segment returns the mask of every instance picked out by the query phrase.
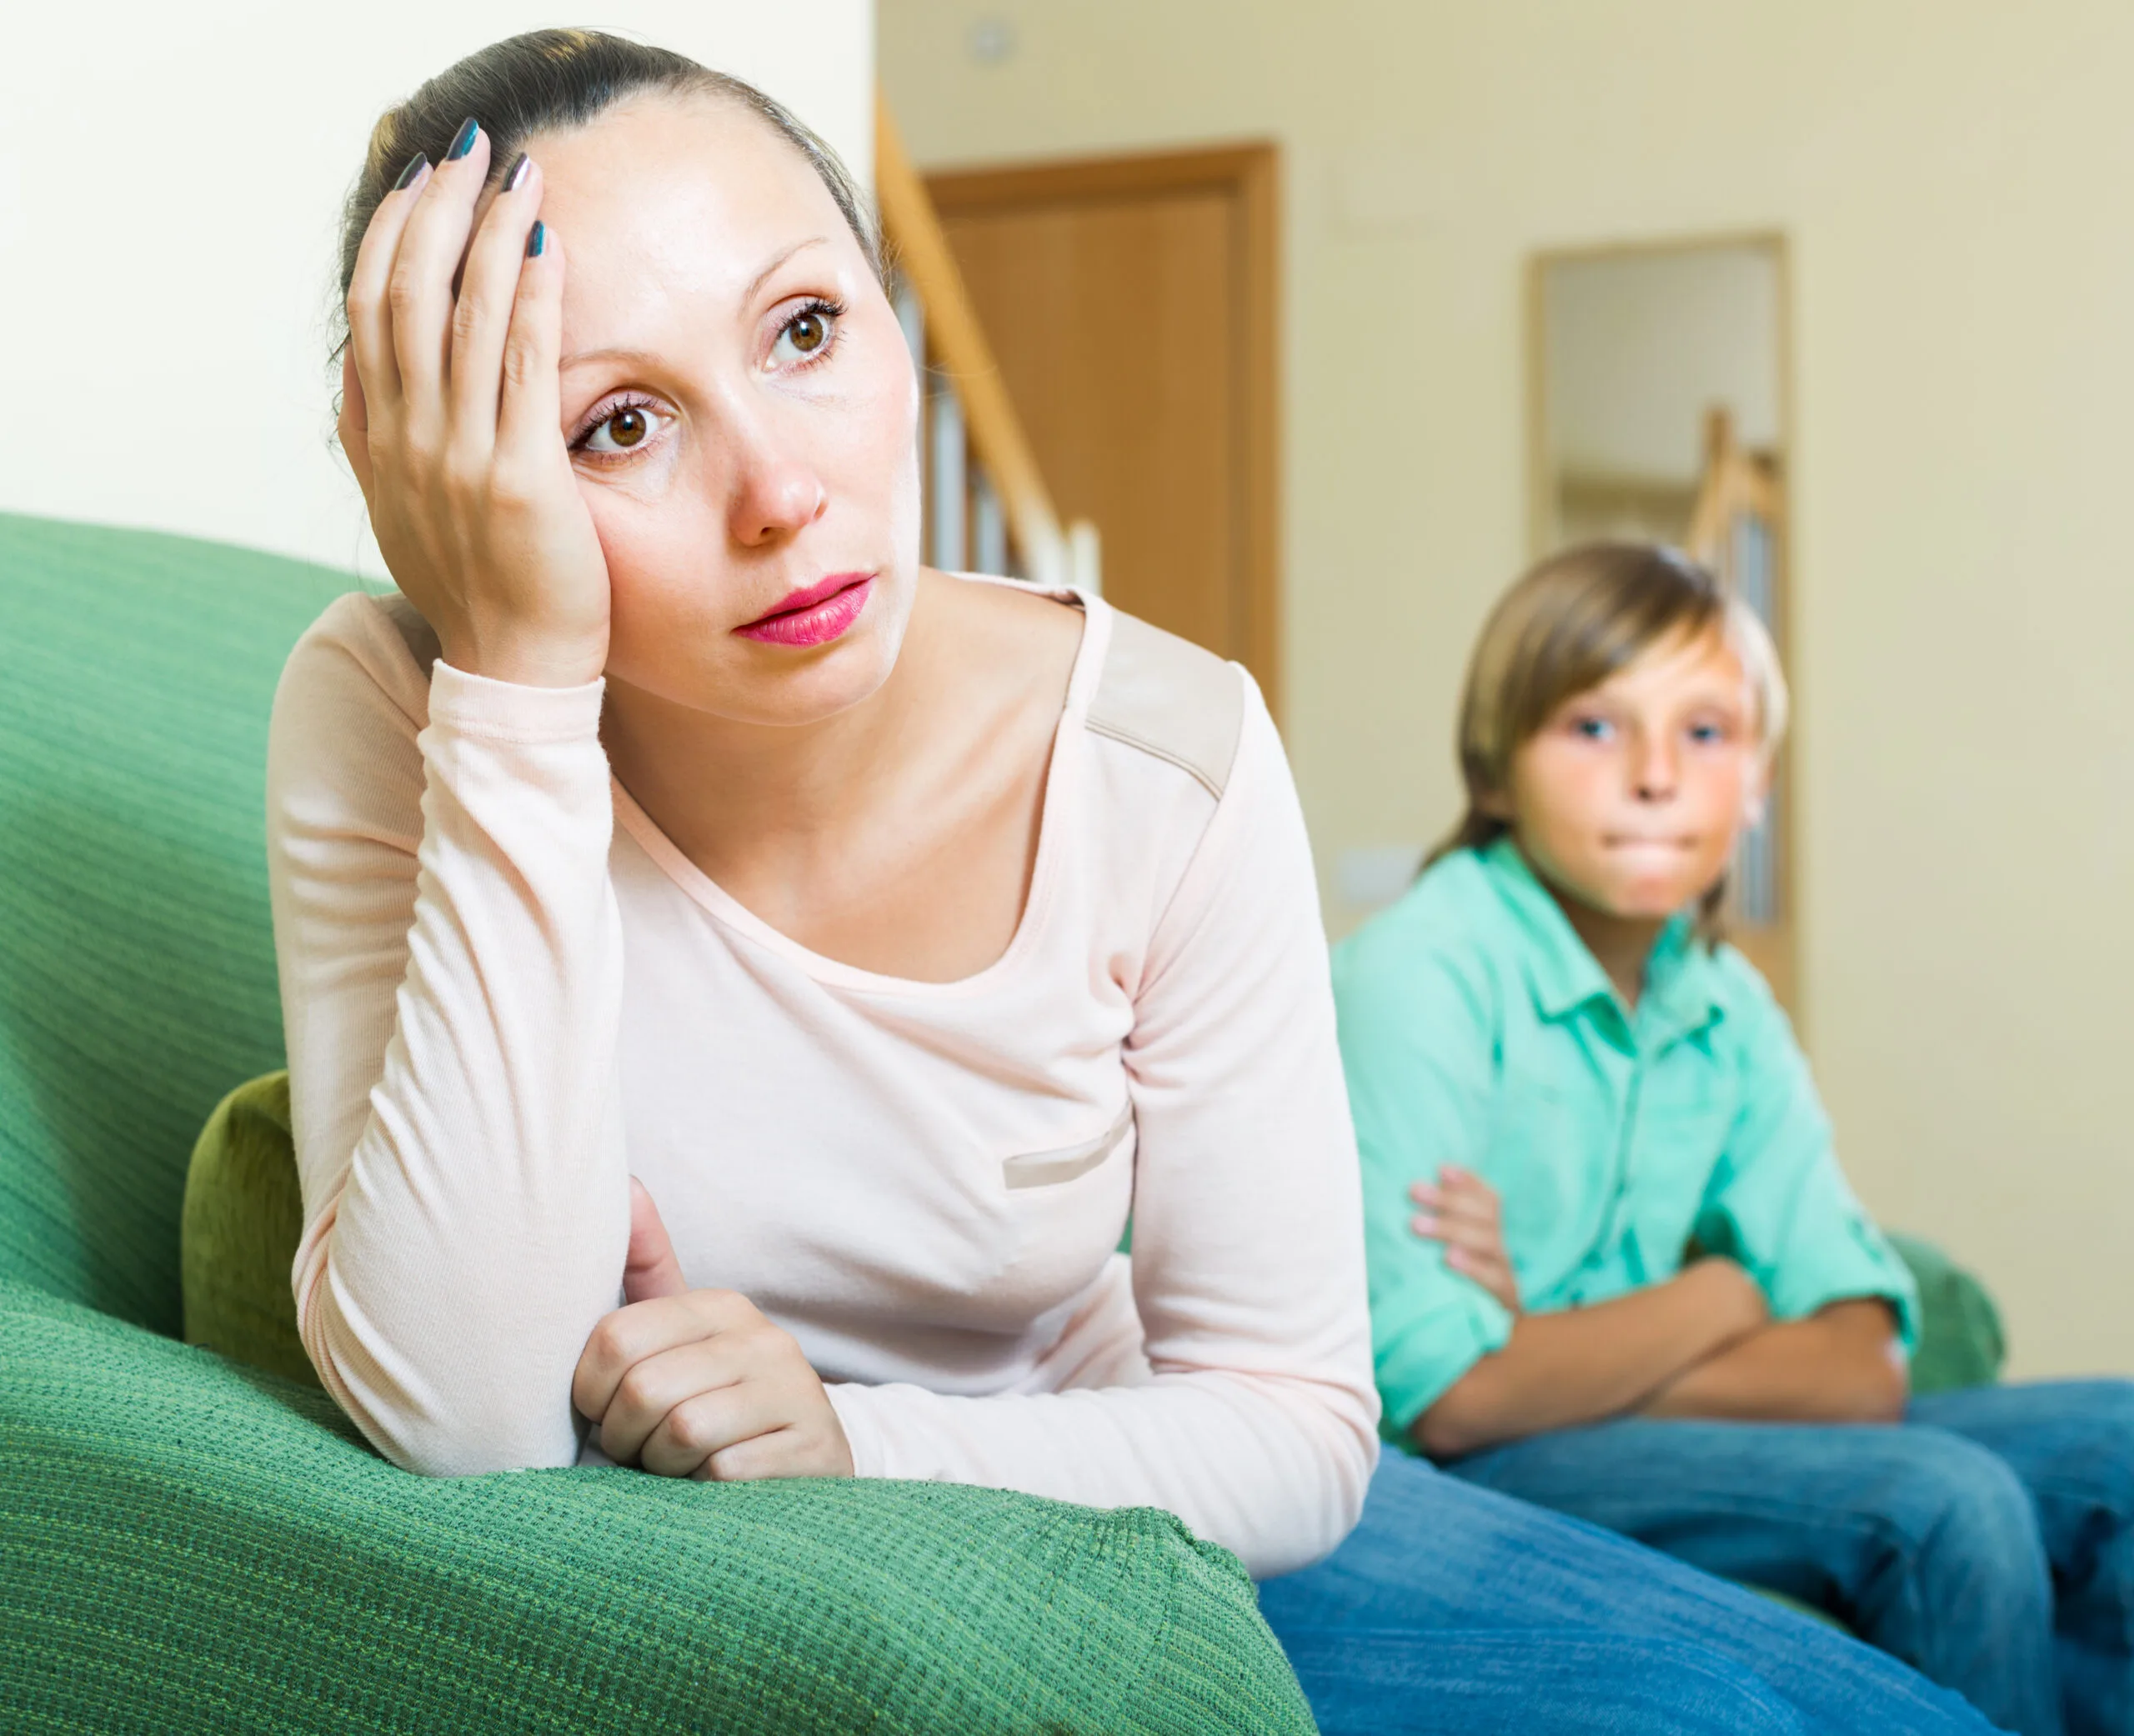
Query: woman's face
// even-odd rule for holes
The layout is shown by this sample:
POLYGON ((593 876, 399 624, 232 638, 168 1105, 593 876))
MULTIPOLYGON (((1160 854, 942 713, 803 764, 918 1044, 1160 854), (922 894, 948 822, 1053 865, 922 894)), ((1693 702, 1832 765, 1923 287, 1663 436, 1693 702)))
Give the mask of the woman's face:
POLYGON ((1665 918, 1699 899, 1726 872, 1739 830, 1762 795, 1763 766, 1751 690, 1739 656, 1721 634, 1664 640, 1595 688, 1565 701, 1514 755, 1506 813, 1523 852, 1545 878, 1591 909, 1633 921, 1665 918))
POLYGON ((759 118, 718 100, 657 98, 619 105, 584 128, 529 142, 547 184, 541 215, 562 239, 566 254, 561 377, 562 429, 605 555, 612 591, 609 676, 675 704, 745 723, 798 725, 835 713, 874 693, 893 668, 914 598, 919 538, 915 374, 899 324, 834 203, 809 163, 759 118))

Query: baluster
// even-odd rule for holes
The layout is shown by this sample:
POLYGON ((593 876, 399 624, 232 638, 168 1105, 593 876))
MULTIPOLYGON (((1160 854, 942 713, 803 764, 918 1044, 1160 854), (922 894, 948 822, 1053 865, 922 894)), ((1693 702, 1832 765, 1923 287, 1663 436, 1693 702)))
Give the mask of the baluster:
POLYGON ((929 463, 930 564, 943 571, 964 571, 967 563, 968 495, 967 434, 960 401, 950 386, 936 373, 937 387, 930 394, 929 463))
POLYGON ((972 531, 971 569, 976 573, 1011 577, 1008 551, 1008 530, 1004 512, 989 475, 975 463, 970 469, 970 498, 972 531))

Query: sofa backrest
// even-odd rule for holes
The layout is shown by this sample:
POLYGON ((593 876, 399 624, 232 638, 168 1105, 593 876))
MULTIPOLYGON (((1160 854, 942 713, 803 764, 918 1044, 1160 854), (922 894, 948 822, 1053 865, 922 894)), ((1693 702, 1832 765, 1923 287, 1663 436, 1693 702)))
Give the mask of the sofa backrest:
POLYGON ((219 1098, 238 1083, 279 1065, 283 1053, 263 866, 263 772, 267 728, 275 681, 295 638, 354 578, 320 567, 193 539, 0 514, 0 1273, 169 1334, 180 1330, 178 1218, 187 1162, 196 1134, 219 1098))

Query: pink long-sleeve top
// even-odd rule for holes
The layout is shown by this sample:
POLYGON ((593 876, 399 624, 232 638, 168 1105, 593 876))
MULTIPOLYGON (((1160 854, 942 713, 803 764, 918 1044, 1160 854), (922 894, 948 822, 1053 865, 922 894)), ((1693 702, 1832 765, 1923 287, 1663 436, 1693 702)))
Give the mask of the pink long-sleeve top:
POLYGON ((534 689, 457 671, 404 601, 349 595, 333 604, 292 653, 275 704, 269 765, 269 861, 306 1225, 293 1274, 303 1342, 325 1384, 378 1448, 402 1466, 438 1475, 569 1463, 593 1453, 570 1403, 571 1374, 592 1327, 619 1303, 632 1173, 658 1200, 688 1282, 739 1290, 794 1336, 825 1382, 861 1475, 968 1481, 1094 1504, 1167 1507, 1267 1577, 1321 1557, 1355 1522, 1377 1449, 1356 1167, 1305 833, 1277 734, 1245 672, 1090 600, 1051 759, 1028 905, 1008 950, 985 970, 952 983, 899 980, 819 957, 762 923, 690 863, 612 778, 599 733, 603 686, 534 689), (1131 1210, 1132 1257, 1115 1252, 1131 1210))

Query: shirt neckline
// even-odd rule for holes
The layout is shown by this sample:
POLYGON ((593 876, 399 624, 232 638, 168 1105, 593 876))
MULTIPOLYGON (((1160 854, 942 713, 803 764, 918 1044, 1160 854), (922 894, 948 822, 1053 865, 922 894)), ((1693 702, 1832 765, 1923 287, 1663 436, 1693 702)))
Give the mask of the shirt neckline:
POLYGON ((611 773, 611 790, 618 822, 672 883, 722 926, 788 961, 820 983, 854 992, 912 998, 962 997, 982 993, 1010 974, 1038 943, 1061 873, 1062 840, 1082 779, 1082 755, 1073 751, 1102 670, 1114 613, 1102 599, 1070 587, 1039 587, 990 575, 956 573, 952 578, 1010 586, 1080 607, 1085 618, 1062 710, 1054 734, 1040 807, 1039 839, 1029 885, 1018 923, 1004 950, 991 963, 966 977, 939 982, 880 973, 824 955, 797 942, 750 910, 688 858, 611 773))
POLYGON ((1529 939, 1523 962, 1538 1006, 1547 1017, 1561 1017, 1600 999, 1625 1014, 1627 1029, 1640 1036, 1656 1018, 1663 1034, 1686 1035, 1702 1028, 1723 1014, 1723 1006, 1708 977, 1710 961, 1701 954, 1689 913, 1679 913, 1666 923, 1654 947, 1644 991, 1636 1009, 1626 1009, 1606 974, 1510 836, 1498 838, 1475 853, 1529 939))

